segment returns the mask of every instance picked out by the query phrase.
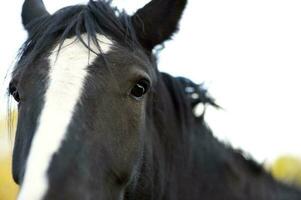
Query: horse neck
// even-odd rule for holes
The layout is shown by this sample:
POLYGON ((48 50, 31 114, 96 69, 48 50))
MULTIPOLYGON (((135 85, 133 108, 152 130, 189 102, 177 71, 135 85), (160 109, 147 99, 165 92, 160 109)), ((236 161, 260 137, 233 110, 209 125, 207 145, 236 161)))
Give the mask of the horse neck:
POLYGON ((193 115, 191 104, 188 100, 179 80, 167 74, 161 73, 157 94, 151 111, 152 115, 151 119, 153 123, 149 130, 145 150, 144 164, 141 177, 148 177, 151 184, 143 182, 139 184, 143 184, 152 185, 149 192, 153 199, 185 199, 185 197, 180 195, 189 193, 191 197, 197 197, 202 196, 206 199, 257 199, 259 200, 268 199, 283 200, 282 196, 289 197, 291 200, 298 199, 299 191, 290 188, 276 181, 258 164, 253 160, 245 158, 241 152, 235 150, 216 139, 207 125, 203 117, 197 118, 193 115), (197 190, 193 191, 192 188, 197 186, 197 190), (214 185, 214 189, 209 187, 214 185), (213 190, 218 192, 213 194, 213 190), (275 196, 275 193, 277 198, 271 198, 275 196))
POLYGON ((275 180, 263 167, 251 158, 248 158, 242 151, 233 149, 231 146, 227 145, 215 138, 211 130, 209 129, 204 120, 201 120, 195 124, 195 138, 194 146, 198 146, 194 150, 194 154, 196 154, 196 168, 200 172, 195 174, 194 179, 199 180, 200 188, 206 188, 202 192, 203 199, 210 199, 212 200, 223 199, 266 200, 264 199, 283 200, 289 199, 292 200, 299 200, 301 196, 301 192, 297 189, 288 186, 275 180), (209 183, 215 188, 205 187, 203 186, 209 183), (212 190, 216 191, 213 194, 212 190))
POLYGON ((301 199, 301 191, 298 189, 280 182, 274 179, 269 172, 268 172, 259 164, 251 158, 248 158, 248 156, 242 156, 245 154, 240 151, 235 150, 227 146, 226 149, 229 153, 229 158, 225 162, 228 167, 227 167, 226 171, 231 174, 228 178, 229 187, 235 191, 240 191, 241 195, 247 195, 251 199, 257 199, 261 200, 268 199, 279 200, 283 200, 287 199, 294 200, 301 199), (249 189, 246 191, 246 187, 249 189))

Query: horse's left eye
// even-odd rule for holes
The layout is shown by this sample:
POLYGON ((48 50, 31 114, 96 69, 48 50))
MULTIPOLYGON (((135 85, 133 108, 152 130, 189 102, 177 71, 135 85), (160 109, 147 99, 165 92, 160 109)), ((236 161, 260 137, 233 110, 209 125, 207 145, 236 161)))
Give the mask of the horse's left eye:
POLYGON ((12 95, 15 100, 15 101, 20 102, 20 98, 19 93, 17 90, 17 88, 11 84, 10 83, 9 90, 10 95, 12 95))
POLYGON ((148 80, 144 79, 143 79, 139 81, 138 81, 135 86, 131 89, 131 96, 135 98, 135 99, 139 99, 143 97, 147 92, 149 90, 150 84, 148 80))

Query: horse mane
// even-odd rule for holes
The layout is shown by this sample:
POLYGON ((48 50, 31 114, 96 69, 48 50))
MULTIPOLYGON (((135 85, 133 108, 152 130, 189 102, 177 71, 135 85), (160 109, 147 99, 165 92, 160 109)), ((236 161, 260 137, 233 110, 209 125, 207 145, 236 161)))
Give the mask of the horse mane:
MULTIPOLYGON (((208 105, 218 109, 222 108, 221 107, 221 106, 217 104, 214 98, 208 93, 208 89, 204 87, 204 84, 196 84, 194 83, 190 80, 186 78, 182 77, 178 77, 177 79, 183 84, 182 93, 188 87, 194 89, 194 93, 198 94, 199 98, 195 99, 189 98, 189 102, 190 100, 192 108, 198 104, 200 103, 204 105, 204 106, 208 105)), ((235 148, 230 144, 225 143, 221 141, 219 141, 222 145, 221 144, 221 148, 225 148, 228 150, 235 160, 235 161, 240 163, 246 167, 248 169, 255 175, 261 174, 265 171, 262 165, 255 161, 251 155, 245 152, 241 149, 237 149, 235 148)), ((211 129, 207 126, 204 116, 205 118, 205 110, 203 114, 203 115, 199 117, 202 122, 203 126, 204 126, 209 130, 211 129)), ((218 141, 218 139, 214 137, 214 135, 210 130, 209 134, 218 141)), ((191 93, 188 92, 188 97, 191 93)))
POLYGON ((219 173, 224 175, 229 180, 235 179, 242 176, 244 181, 250 176, 272 179, 270 174, 264 168, 261 164, 256 162, 250 155, 239 149, 235 149, 229 144, 225 143, 214 136, 212 131, 206 122, 205 118, 206 112, 199 116, 195 116, 193 112, 194 105, 201 103, 205 106, 212 106, 216 108, 221 108, 214 99, 208 94, 208 90, 203 85, 196 84, 187 78, 179 77, 173 77, 165 73, 161 73, 161 77, 167 89, 168 93, 165 97, 165 92, 160 92, 161 95, 164 94, 160 103, 168 101, 177 114, 172 113, 170 116, 165 115, 171 111, 167 107, 157 104, 155 107, 157 113, 155 118, 160 120, 154 124, 158 125, 157 129, 161 131, 159 136, 154 135, 154 150, 156 158, 159 162, 155 162, 157 166, 154 166, 156 172, 160 174, 160 178, 158 178, 158 184, 156 193, 163 195, 165 189, 170 177, 166 174, 170 173, 168 168, 169 162, 180 164, 183 166, 189 166, 198 161, 188 157, 193 157, 192 153, 196 151, 202 163, 199 163, 200 169, 213 174, 219 173), (191 94, 184 90, 188 87, 195 90, 193 92, 198 94, 199 98, 197 99, 190 98, 191 94), (179 127, 185 127, 178 131, 173 131, 174 126, 180 123, 179 127), (173 119, 168 123, 159 123, 164 120, 169 117, 173 119), (161 127, 160 124, 168 124, 168 127, 161 127), (178 155, 181 153, 187 156, 184 158, 178 155), (163 150, 159 145, 164 145, 163 150), (160 171, 165 168, 167 170, 160 171), (167 96, 171 97, 169 100, 167 96), (170 131, 163 131, 166 129, 170 131))
POLYGON ((95 53, 90 46, 91 42, 96 45, 101 55, 101 49, 97 41, 97 34, 101 34, 107 36, 121 45, 128 47, 129 49, 133 49, 139 45, 137 41, 135 32, 131 22, 130 16, 124 11, 120 11, 115 7, 111 6, 111 1, 107 0, 91 0, 85 5, 78 5, 66 7, 59 10, 52 15, 48 16, 44 16, 30 22, 26 27, 29 31, 28 39, 25 42, 20 49, 18 54, 17 61, 23 65, 30 64, 35 59, 54 45, 60 45, 60 49, 65 39, 75 36, 80 41, 92 52, 95 53), (88 40, 87 45, 81 37, 84 32, 87 36, 88 40))

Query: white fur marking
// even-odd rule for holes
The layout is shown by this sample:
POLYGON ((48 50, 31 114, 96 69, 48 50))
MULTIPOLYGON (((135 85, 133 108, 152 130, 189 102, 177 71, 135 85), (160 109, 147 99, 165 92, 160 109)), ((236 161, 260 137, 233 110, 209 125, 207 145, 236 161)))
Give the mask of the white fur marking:
MULTIPOLYGON (((74 38, 66 39, 57 58, 57 53, 58 47, 53 51, 50 57, 50 65, 48 87, 45 96, 45 103, 43 108, 37 125, 37 129, 34 137, 32 143, 27 161, 24 179, 18 199, 19 200, 41 200, 47 192, 48 186, 48 180, 47 171, 53 156, 59 149, 66 135, 67 129, 73 115, 75 107, 81 96, 85 80, 88 75, 87 68, 89 63, 88 59, 89 51, 83 44, 74 38)), ((109 39, 102 35, 97 36, 102 53, 108 53, 111 49, 112 43, 109 39)), ((90 64, 97 56, 91 52, 90 55, 90 64)), ((91 47, 96 52, 98 52, 97 47, 91 43, 91 47)), ((87 42, 87 36, 83 35, 83 40, 87 42)))

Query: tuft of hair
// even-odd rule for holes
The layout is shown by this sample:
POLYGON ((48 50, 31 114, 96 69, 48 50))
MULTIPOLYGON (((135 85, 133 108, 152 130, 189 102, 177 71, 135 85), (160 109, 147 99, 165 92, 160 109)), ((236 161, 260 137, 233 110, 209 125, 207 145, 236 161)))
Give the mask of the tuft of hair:
POLYGON ((128 47, 133 50, 139 46, 136 37, 134 29, 131 23, 130 16, 124 11, 120 11, 115 7, 111 7, 111 1, 107 0, 102 0, 95 1, 91 0, 85 5, 78 5, 66 7, 59 10, 52 15, 42 17, 37 20, 34 20, 27 25, 28 33, 28 38, 19 51, 17 59, 19 64, 17 66, 29 64, 36 58, 55 45, 60 44, 60 49, 65 39, 76 36, 76 39, 80 40, 91 52, 96 53, 90 47, 92 41, 97 48, 98 48, 100 56, 102 51, 97 40, 97 34, 101 34, 106 36, 121 45, 128 47), (88 42, 84 42, 81 35, 85 33, 88 38, 88 42))

